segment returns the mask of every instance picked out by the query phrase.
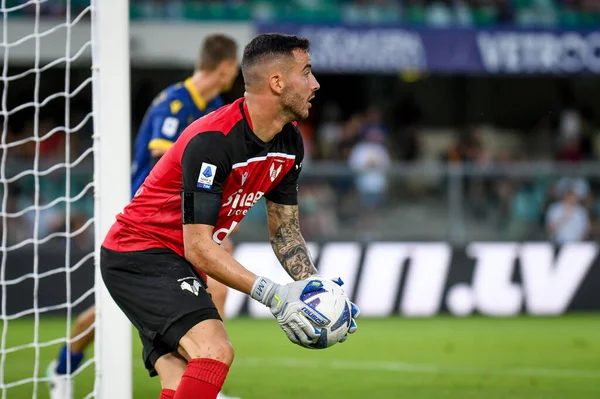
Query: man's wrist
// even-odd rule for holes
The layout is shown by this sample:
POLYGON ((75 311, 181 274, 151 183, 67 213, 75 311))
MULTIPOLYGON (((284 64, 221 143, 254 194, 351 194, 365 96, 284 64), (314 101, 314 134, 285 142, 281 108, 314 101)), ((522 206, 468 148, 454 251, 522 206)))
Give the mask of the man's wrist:
POLYGON ((265 277, 257 276, 253 284, 251 293, 251 297, 256 300, 266 305, 270 302, 274 293, 275 283, 271 280, 265 277))

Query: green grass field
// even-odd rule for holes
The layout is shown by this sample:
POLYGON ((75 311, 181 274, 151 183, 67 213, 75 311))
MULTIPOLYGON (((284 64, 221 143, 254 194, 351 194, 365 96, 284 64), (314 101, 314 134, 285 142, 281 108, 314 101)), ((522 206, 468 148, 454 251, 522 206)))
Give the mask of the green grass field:
MULTIPOLYGON (((563 398, 567 399, 600 398, 600 314, 594 315, 573 315, 557 318, 527 318, 493 319, 477 317, 463 319, 447 317, 427 319, 406 319, 400 318, 359 320, 359 332, 344 344, 322 351, 311 351, 290 344, 273 320, 236 319, 227 323, 230 336, 236 350, 236 360, 229 375, 225 390, 228 394, 241 396, 245 399, 278 399, 333 398, 348 399, 425 398, 546 399, 563 398)), ((4 384, 32 377, 34 373, 35 353, 33 348, 7 354, 4 372, 4 384)), ((159 393, 158 379, 149 379, 141 361, 141 350, 138 339, 134 335, 134 398, 157 398, 159 393)), ((33 342, 34 323, 30 320, 9 322, 7 348, 33 342)), ((40 341, 46 341, 64 336, 65 325, 62 319, 41 319, 40 341)), ((89 367, 76 378, 77 398, 83 398, 92 390, 93 370, 89 367)), ((31 383, 7 389, 7 398, 31 398, 35 386, 31 383)), ((45 367, 57 351, 58 345, 40 349, 40 373, 43 377, 45 367)), ((46 385, 39 383, 36 398, 47 398, 46 385)))

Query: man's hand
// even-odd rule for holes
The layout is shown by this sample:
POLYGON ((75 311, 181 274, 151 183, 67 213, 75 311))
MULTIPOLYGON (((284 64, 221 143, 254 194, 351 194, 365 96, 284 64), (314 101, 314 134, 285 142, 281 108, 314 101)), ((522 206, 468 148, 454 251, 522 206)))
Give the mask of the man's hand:
POLYGON ((272 313, 276 318, 281 328, 292 342, 296 344, 311 344, 318 340, 320 333, 304 315, 301 309, 306 305, 299 299, 306 285, 306 281, 298 281, 283 285, 277 284, 267 278, 258 276, 254 282, 251 293, 252 298, 260 302, 269 307, 272 313))

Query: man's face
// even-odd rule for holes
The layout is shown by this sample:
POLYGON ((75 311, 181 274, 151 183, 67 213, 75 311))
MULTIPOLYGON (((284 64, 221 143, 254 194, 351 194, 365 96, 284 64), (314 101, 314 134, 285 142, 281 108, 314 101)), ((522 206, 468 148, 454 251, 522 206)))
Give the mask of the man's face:
POLYGON ((223 61, 220 67, 220 74, 221 90, 222 92, 227 91, 231 89, 238 75, 239 71, 239 64, 237 59, 231 60, 223 61))
POLYGON ((314 97, 316 91, 321 87, 312 73, 310 56, 306 51, 298 49, 293 51, 293 59, 291 60, 289 69, 285 75, 285 80, 286 84, 282 93, 281 98, 282 107, 295 116, 295 120, 302 120, 307 118, 309 114, 309 110, 312 106, 310 102, 314 97))

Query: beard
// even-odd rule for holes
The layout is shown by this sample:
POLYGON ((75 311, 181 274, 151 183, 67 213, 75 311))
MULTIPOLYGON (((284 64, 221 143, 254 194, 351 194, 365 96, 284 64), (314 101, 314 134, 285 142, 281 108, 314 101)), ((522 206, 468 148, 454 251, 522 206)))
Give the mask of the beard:
POLYGON ((292 121, 304 120, 308 117, 309 113, 307 105, 307 100, 289 87, 283 90, 281 101, 283 111, 286 115, 292 121))

